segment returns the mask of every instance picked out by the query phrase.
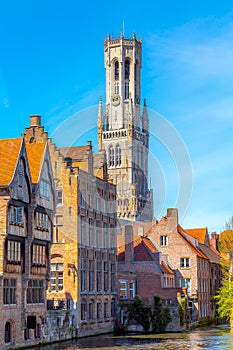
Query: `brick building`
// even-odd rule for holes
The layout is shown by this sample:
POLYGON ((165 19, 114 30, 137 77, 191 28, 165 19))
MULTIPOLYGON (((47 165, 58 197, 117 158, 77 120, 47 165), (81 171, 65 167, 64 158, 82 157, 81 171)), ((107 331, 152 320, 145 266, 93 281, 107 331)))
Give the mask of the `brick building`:
POLYGON ((26 146, 23 138, 14 139, 0 140, 0 217, 0 228, 1 232, 0 243, 1 250, 0 259, 0 272, 1 276, 0 291, 0 322, 2 329, 0 336, 0 348, 39 343, 46 334, 46 292, 49 273, 50 244, 53 227, 53 219, 55 207, 55 191, 49 154, 47 143, 32 144, 26 146))
POLYGON ((167 255, 170 265, 175 272, 176 287, 186 287, 189 297, 190 319, 192 322, 205 317, 215 317, 215 308, 213 298, 216 290, 220 284, 221 277, 219 264, 220 260, 220 255, 216 248, 210 242, 207 229, 184 230, 178 223, 178 214, 177 209, 167 209, 167 215, 158 222, 145 234, 152 239, 159 248, 162 253, 167 255))
POLYGON ((75 329, 77 334, 81 335, 112 330, 116 299, 116 240, 115 231, 116 221, 115 208, 116 190, 115 186, 107 181, 107 168, 105 154, 92 154, 92 146, 90 141, 86 146, 77 146, 59 149, 54 145, 41 124, 41 116, 30 116, 30 127, 26 128, 25 139, 28 143, 33 142, 37 143, 43 140, 48 141, 57 193, 57 204, 53 240, 51 251, 51 278, 47 295, 50 321, 51 321, 50 334, 51 339, 68 337, 67 329, 75 329), (59 324, 54 328, 51 323, 59 316, 59 324))

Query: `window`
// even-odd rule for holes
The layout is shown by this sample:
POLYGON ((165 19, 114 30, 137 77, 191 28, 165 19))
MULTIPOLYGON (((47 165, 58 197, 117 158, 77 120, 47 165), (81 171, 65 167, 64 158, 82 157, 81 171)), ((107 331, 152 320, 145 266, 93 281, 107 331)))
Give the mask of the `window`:
POLYGON ((82 321, 86 319, 86 304, 85 303, 81 303, 81 319, 82 321))
POLYGON ((11 332, 12 334, 11 330, 11 326, 10 322, 6 322, 5 327, 5 334, 4 339, 5 343, 10 343, 11 341, 11 332))
POLYGON ((81 208, 85 208, 86 207, 85 196, 85 191, 81 191, 80 206, 81 208))
POLYGON ((119 63, 117 60, 115 63, 115 80, 119 80, 119 63))
POLYGON ((102 246, 102 231, 100 226, 100 222, 98 219, 96 222, 96 247, 100 249, 102 246))
POLYGON ((94 267, 93 260, 89 260, 89 290, 91 293, 94 289, 94 267))
POLYGON ((104 292, 107 292, 108 290, 108 262, 104 262, 104 292))
POLYGON ((181 289, 183 287, 187 288, 187 291, 188 295, 191 295, 191 282, 190 278, 182 278, 180 281, 180 285, 181 289))
POLYGON ((91 218, 89 218, 89 246, 92 247, 94 246, 94 242, 93 227, 93 219, 91 218))
POLYGON ((50 290, 53 291, 59 292, 59 291, 63 290, 63 263, 51 263, 51 275, 50 286, 50 290))
POLYGON ((42 180, 40 184, 40 192, 41 196, 43 196, 47 198, 49 197, 50 189, 49 183, 43 180, 42 180))
POLYGON ((129 99, 129 84, 127 81, 125 84, 125 99, 129 99))
POLYGON ((160 238, 160 246, 167 246, 168 244, 168 236, 164 235, 161 235, 160 238))
POLYGON ((119 83, 117 80, 115 83, 115 91, 114 91, 116 95, 119 95, 119 83))
POLYGON ((103 208, 104 206, 103 211, 106 216, 108 211, 107 204, 108 204, 107 199, 104 199, 103 204, 103 208))
POLYGON ((96 197, 96 211, 98 211, 99 213, 100 209, 100 198, 98 197, 96 197))
POLYGON ((92 212, 93 208, 93 194, 89 194, 88 196, 89 204, 89 210, 91 210, 92 212))
POLYGON ((104 302, 104 318, 108 318, 108 303, 106 302, 104 302))
POLYGON ((4 279, 3 284, 3 301, 4 305, 16 304, 16 279, 4 279))
POLYGON ((49 227, 49 224, 48 215, 44 213, 36 212, 36 228, 40 230, 44 230, 48 231, 49 227))
POLYGON ((86 263, 85 258, 81 258, 81 265, 80 269, 81 277, 80 284, 81 282, 81 292, 84 292, 86 289, 86 281, 85 277, 86 263))
POLYGON ((102 268, 102 263, 101 261, 97 261, 96 274, 96 286, 97 292, 101 292, 102 284, 101 286, 102 271, 101 272, 102 268))
POLYGON ((129 286, 130 298, 133 299, 135 298, 135 283, 136 282, 132 281, 129 283, 129 286))
POLYGON ((113 224, 110 224, 110 240, 111 240, 110 244, 110 248, 113 249, 116 247, 116 239, 115 232, 115 228, 113 224))
POLYGON ((128 298, 127 287, 127 281, 125 280, 120 280, 120 298, 122 299, 126 299, 128 298))
POLYGON ((115 150, 116 152, 116 166, 120 166, 121 164, 121 149, 119 145, 117 145, 115 150))
POLYGON ((126 60, 125 61, 125 79, 129 80, 127 79, 129 79, 130 69, 130 63, 128 59, 126 60))
POLYGON ((17 241, 9 240, 7 243, 7 261, 9 262, 16 263, 20 263, 21 261, 21 243, 17 241))
POLYGON ((32 279, 34 280, 29 280, 28 284, 27 293, 27 303, 29 304, 44 303, 44 291, 43 280, 38 280, 32 279))
POLYGON ((111 263, 111 292, 114 292, 115 290, 115 263, 111 263))
POLYGON ((181 259, 180 257, 180 267, 183 268, 189 268, 190 266, 190 258, 186 257, 182 257, 181 259))
POLYGON ((46 266, 46 257, 45 246, 41 245, 33 244, 32 249, 32 261, 33 265, 46 266))
POLYGON ((105 221, 103 225, 104 237, 104 247, 105 249, 108 248, 108 227, 106 222, 105 221))
POLYGON ((114 149, 112 145, 110 145, 108 151, 109 167, 113 167, 115 164, 115 160, 114 149))
POLYGON ((57 191, 56 189, 57 197, 57 205, 63 205, 63 193, 62 189, 58 189, 57 191))
POLYGON ((85 243, 85 217, 83 216, 81 216, 81 242, 80 242, 83 246, 85 243))
POLYGON ((99 302, 97 302, 97 320, 100 320, 101 318, 101 303, 99 302))
POLYGON ((90 303, 89 304, 89 320, 93 320, 93 302, 92 302, 90 303))
POLYGON ((16 207, 12 206, 11 209, 10 220, 11 224, 16 224, 23 225, 24 223, 24 207, 16 207))
POLYGON ((63 228, 63 216, 61 215, 56 215, 55 218, 55 233, 54 242, 59 242, 59 233, 61 229, 62 226, 63 228))

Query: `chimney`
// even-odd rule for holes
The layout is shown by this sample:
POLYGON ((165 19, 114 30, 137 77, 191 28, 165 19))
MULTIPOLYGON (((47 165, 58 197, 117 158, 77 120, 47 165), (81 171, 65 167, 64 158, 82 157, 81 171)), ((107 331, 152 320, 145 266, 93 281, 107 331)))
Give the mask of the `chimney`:
POLYGON ((218 247, 219 239, 219 235, 215 232, 211 232, 211 236, 210 240, 213 247, 217 250, 219 250, 219 245, 218 247))
POLYGON ((88 150, 92 150, 92 141, 90 140, 88 140, 87 143, 88 150))
POLYGON ((134 251, 134 242, 133 227, 130 225, 126 225, 125 228, 125 264, 128 263, 132 263, 133 259, 134 251))
POLYGON ((31 128, 33 126, 41 126, 41 116, 39 115, 31 115, 30 118, 30 124, 31 128))
POLYGON ((178 224, 178 212, 177 208, 169 208, 167 209, 167 213, 168 225, 169 231, 172 231, 177 228, 178 224))

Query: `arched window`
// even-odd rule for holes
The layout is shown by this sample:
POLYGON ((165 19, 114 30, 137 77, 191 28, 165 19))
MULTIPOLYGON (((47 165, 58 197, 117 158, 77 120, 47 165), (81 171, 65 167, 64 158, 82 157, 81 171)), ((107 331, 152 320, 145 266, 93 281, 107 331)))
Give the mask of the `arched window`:
POLYGON ((109 167, 113 167, 115 164, 115 159, 114 150, 113 146, 110 146, 108 151, 109 167))
POLYGON ((11 326, 10 322, 6 322, 5 327, 5 343, 10 343, 11 341, 11 326))
POLYGON ((117 60, 115 63, 115 80, 119 80, 119 63, 117 60))
POLYGON ((129 79, 130 69, 130 63, 128 59, 126 59, 125 62, 125 79, 129 80, 127 79, 129 79))
POLYGON ((115 153, 116 151, 116 166, 120 166, 121 164, 121 149, 119 145, 117 145, 116 148, 115 153))

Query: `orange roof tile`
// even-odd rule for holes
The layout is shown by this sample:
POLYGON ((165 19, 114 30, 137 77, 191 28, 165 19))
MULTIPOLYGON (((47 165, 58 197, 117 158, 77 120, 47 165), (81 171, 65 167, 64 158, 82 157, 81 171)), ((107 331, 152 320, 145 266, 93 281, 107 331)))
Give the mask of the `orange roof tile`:
POLYGON ((26 148, 28 159, 29 165, 32 181, 32 183, 38 183, 44 154, 46 145, 46 143, 32 143, 30 144, 26 144, 26 148))
POLYGON ((192 237, 197 239, 201 244, 204 244, 205 242, 206 235, 208 234, 206 226, 205 228, 199 228, 189 229, 185 229, 185 232, 192 236, 192 237))
POLYGON ((13 178, 17 163, 22 143, 22 138, 14 138, 10 139, 6 139, 0 140, 0 186, 5 186, 9 185, 13 178))
POLYGON ((201 258, 208 259, 208 257, 197 247, 191 242, 188 239, 185 235, 186 231, 183 230, 179 224, 178 227, 178 232, 182 238, 186 241, 197 256, 201 258))

